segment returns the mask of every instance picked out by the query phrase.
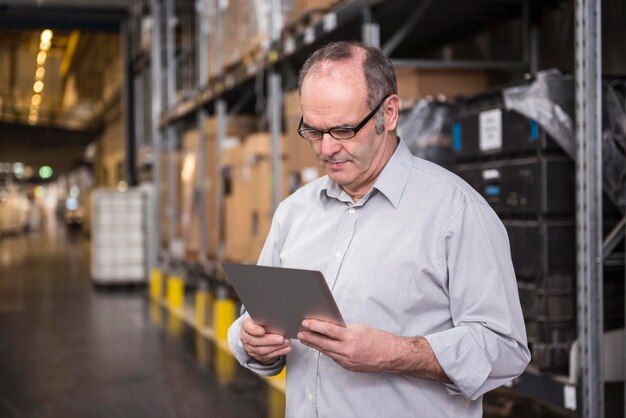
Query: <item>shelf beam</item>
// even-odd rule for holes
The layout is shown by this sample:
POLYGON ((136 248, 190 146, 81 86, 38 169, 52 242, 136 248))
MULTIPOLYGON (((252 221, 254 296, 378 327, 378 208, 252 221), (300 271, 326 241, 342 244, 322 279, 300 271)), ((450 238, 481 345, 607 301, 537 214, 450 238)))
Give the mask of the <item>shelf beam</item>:
POLYGON ((526 68, 526 63, 521 61, 491 61, 453 60, 419 59, 392 59, 392 63, 398 68, 404 68, 408 67, 426 69, 486 69, 509 70, 522 70, 526 68))
POLYGON ((434 0, 422 0, 413 13, 381 48, 383 52, 386 56, 390 56, 401 43, 411 32, 422 18, 428 9, 434 2, 434 0))

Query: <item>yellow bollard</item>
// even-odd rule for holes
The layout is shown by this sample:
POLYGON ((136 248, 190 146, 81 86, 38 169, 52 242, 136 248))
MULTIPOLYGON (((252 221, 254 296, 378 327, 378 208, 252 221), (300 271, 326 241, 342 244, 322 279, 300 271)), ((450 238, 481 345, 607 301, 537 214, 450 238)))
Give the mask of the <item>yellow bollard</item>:
POLYGON ((151 301, 150 304, 150 317, 153 323, 159 326, 163 325, 163 319, 162 308, 160 304, 159 304, 155 301, 151 301))
POLYGON ((213 328, 217 339, 223 341, 227 340, 228 329, 235 319, 235 303, 232 299, 228 298, 227 289, 222 287, 217 289, 217 296, 214 302, 213 328))
POLYGON ((161 271, 156 268, 152 268, 150 276, 150 297, 154 300, 159 300, 162 296, 162 292, 163 284, 161 271))
POLYGON ((179 310, 183 308, 184 302, 184 282, 181 276, 173 275, 168 277, 167 288, 167 302, 170 308, 179 310))
POLYGON ((267 387, 267 401, 268 409, 267 418, 281 418, 285 416, 285 408, 286 406, 285 393, 269 385, 267 387))
POLYGON ((233 382, 235 377, 236 367, 235 359, 230 353, 223 350, 218 347, 215 351, 215 361, 216 375, 217 379, 220 384, 227 384, 233 382))
POLYGON ((195 316, 196 326, 200 329, 204 328, 206 323, 208 306, 209 302, 209 293, 201 288, 196 291, 195 300, 195 316))
POLYGON ((207 365, 209 362, 211 352, 210 351, 210 345, 206 338, 200 333, 195 333, 195 349, 196 361, 201 365, 207 365))
POLYGON ((182 320, 177 316, 169 312, 167 319, 167 331, 170 336, 174 338, 179 339, 183 336, 184 324, 182 320))

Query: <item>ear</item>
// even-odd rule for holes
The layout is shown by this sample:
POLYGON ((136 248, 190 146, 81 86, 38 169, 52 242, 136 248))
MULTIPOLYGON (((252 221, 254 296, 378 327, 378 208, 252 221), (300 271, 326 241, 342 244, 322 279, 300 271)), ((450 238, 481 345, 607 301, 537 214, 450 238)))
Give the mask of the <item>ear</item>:
POLYGON ((396 130, 398 121, 399 109, 399 98, 397 94, 392 94, 386 101, 384 105, 385 107, 384 113, 385 129, 387 131, 392 131, 396 130))

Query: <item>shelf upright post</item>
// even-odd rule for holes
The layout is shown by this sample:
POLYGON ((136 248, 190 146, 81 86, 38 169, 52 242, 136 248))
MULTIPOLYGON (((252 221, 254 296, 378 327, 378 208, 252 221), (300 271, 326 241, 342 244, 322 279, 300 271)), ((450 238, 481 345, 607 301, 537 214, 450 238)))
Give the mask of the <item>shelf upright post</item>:
MULTIPOLYGON (((282 198, 282 163, 281 159, 282 153, 281 145, 282 131, 282 77, 276 64, 273 63, 270 70, 268 86, 269 88, 269 125, 272 141, 272 203, 275 211, 282 198)), ((281 0, 271 0, 271 18, 270 22, 271 50, 270 54, 277 48, 280 41, 280 36, 282 28, 281 0)))
POLYGON ((531 1, 529 0, 524 0, 522 6, 522 42, 523 60, 527 66, 526 70, 535 75, 539 69, 539 31, 536 23, 536 19, 533 17, 531 1))
POLYGON ((125 135, 126 139, 125 143, 126 153, 126 175, 128 186, 137 186, 136 155, 137 144, 135 132, 135 114, 133 110, 135 101, 133 88, 134 84, 134 74, 131 63, 132 47, 132 29, 131 19, 133 19, 132 13, 122 21, 120 34, 121 44, 121 54, 123 71, 122 88, 122 104, 125 126, 125 135))
MULTIPOLYGON (((198 173, 194 187, 194 196, 198 196, 198 200, 199 240, 198 246, 199 254, 199 262, 205 269, 207 262, 207 209, 206 193, 208 188, 206 176, 207 170, 207 156, 208 146, 204 128, 207 115, 206 109, 201 105, 196 112, 196 122, 199 139, 199 143, 196 172, 198 173)), ((196 91, 199 91, 207 84, 208 78, 209 20, 207 0, 196 0, 196 20, 197 74, 196 91)))
MULTIPOLYGON (((214 112, 217 124, 216 137, 216 149, 214 161, 215 173, 218 180, 215 192, 217 205, 216 204, 218 224, 220 229, 218 236, 217 255, 218 261, 222 259, 224 252, 224 244, 223 239, 225 235, 225 216, 224 193, 223 182, 218 179, 222 179, 222 158, 223 146, 226 134, 227 120, 227 106, 225 101, 221 95, 216 98, 214 105, 214 112)), ((224 72, 223 50, 224 40, 224 12, 228 5, 227 0, 217 0, 217 6, 215 34, 215 66, 219 78, 223 78, 224 72)))
MULTIPOLYGON (((176 125, 170 123, 166 128, 168 144, 168 187, 169 191, 168 196, 168 215, 169 219, 168 224, 169 250, 170 258, 177 258, 181 254, 176 254, 177 250, 176 223, 178 217, 176 196, 178 191, 176 185, 176 160, 177 138, 176 125)), ((175 27, 174 0, 165 0, 166 46, 166 89, 167 109, 173 109, 175 105, 176 81, 175 42, 175 27)))
POLYGON ((363 43, 370 46, 380 48, 380 29, 379 24, 373 21, 370 7, 368 5, 364 5, 362 11, 363 16, 363 20, 361 34, 362 39, 363 43))
MULTIPOLYGON (((227 108, 225 100, 219 96, 215 102, 215 113, 217 120, 216 151, 214 163, 215 165, 216 179, 222 179, 222 159, 223 145, 226 134, 227 118, 227 108)), ((218 234, 218 250, 217 248, 218 259, 221 260, 224 252, 224 242, 223 242, 225 223, 225 216, 224 193, 223 182, 218 180, 216 185, 217 203, 217 213, 218 223, 220 230, 218 234)))
POLYGON ((161 229, 161 158, 163 138, 159 123, 161 114, 163 110, 162 73, 161 50, 161 34, 160 27, 162 10, 161 9, 161 0, 151 0, 150 5, 153 24, 151 39, 151 100, 151 129, 153 145, 153 172, 154 192, 152 196, 153 227, 155 235, 154 239, 150 244, 149 256, 151 269, 159 268, 159 256, 161 237, 162 234, 161 229))
POLYGON ((576 135, 577 151, 576 174, 577 202, 577 258, 578 336, 580 350, 582 417, 604 418, 604 393, 602 343, 603 333, 603 287, 602 224, 602 196, 601 85, 601 66, 600 1, 588 0, 576 0, 575 18, 576 28, 575 58, 576 68, 576 135))

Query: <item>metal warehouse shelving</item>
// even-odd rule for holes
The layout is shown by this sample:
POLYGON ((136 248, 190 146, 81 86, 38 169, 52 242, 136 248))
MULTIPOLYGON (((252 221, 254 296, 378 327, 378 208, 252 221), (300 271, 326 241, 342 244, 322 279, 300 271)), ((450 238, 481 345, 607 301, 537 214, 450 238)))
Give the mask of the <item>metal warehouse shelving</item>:
MULTIPOLYGON (((213 166, 218 174, 221 167, 220 157, 229 115, 251 109, 251 99, 267 96, 268 104, 264 117, 272 137, 273 201, 275 208, 280 198, 280 151, 282 92, 285 87, 295 87, 295 74, 308 55, 319 44, 330 40, 359 39, 370 45, 380 46, 398 67, 503 69, 521 74, 538 69, 537 13, 567 0, 534 1, 528 0, 482 0, 469 2, 461 0, 422 0, 417 2, 397 0, 358 0, 342 2, 325 11, 320 19, 287 25, 282 31, 279 26, 280 0, 271 0, 270 46, 253 59, 225 68, 220 46, 224 36, 223 2, 206 0, 148 0, 133 10, 129 24, 124 26, 130 50, 126 66, 130 81, 126 89, 135 108, 140 110, 141 121, 134 120, 129 112, 129 122, 134 127, 131 135, 141 146, 133 151, 141 162, 143 153, 152 153, 152 168, 144 170, 144 177, 154 179, 154 235, 161 238, 160 205, 161 154, 166 150, 172 163, 179 140, 179 127, 196 125, 199 135, 198 170, 213 166), (498 24, 519 19, 522 26, 521 56, 515 61, 451 60, 432 58, 431 50, 487 30, 498 24), (206 143, 202 127, 209 116, 217 117, 217 154, 214 161, 206 161, 206 143), (207 65, 210 35, 217 39, 218 48, 215 58, 219 73, 210 79, 207 65), (139 42, 142 23, 149 27, 146 16, 151 16, 152 28, 149 49, 133 49, 139 42), (209 13, 217 13, 216 27, 209 31, 209 13), (184 29, 187 42, 176 42, 184 29)), ((602 338, 602 260, 616 258, 608 255, 624 237, 624 221, 602 242, 601 142, 593 140, 601 137, 600 1, 575 0, 576 12, 577 145, 578 159, 576 173, 578 247, 577 251, 578 329, 581 359, 579 384, 567 377, 528 371, 510 385, 511 389, 560 407, 575 410, 585 417, 604 417, 601 344, 602 338)), ((183 265, 174 248, 163 249, 155 241, 149 251, 150 265, 171 267, 183 265)), ((206 218, 200 216, 200 236, 197 266, 206 276, 214 276, 215 261, 207 258, 206 218)), ((174 220, 177 215, 175 196, 174 164, 169 163, 169 243, 175 242, 174 220)), ((200 195, 200 213, 204 213, 206 180, 200 175, 194 187, 200 195)), ((223 191, 218 183, 217 196, 223 200, 223 191)))

